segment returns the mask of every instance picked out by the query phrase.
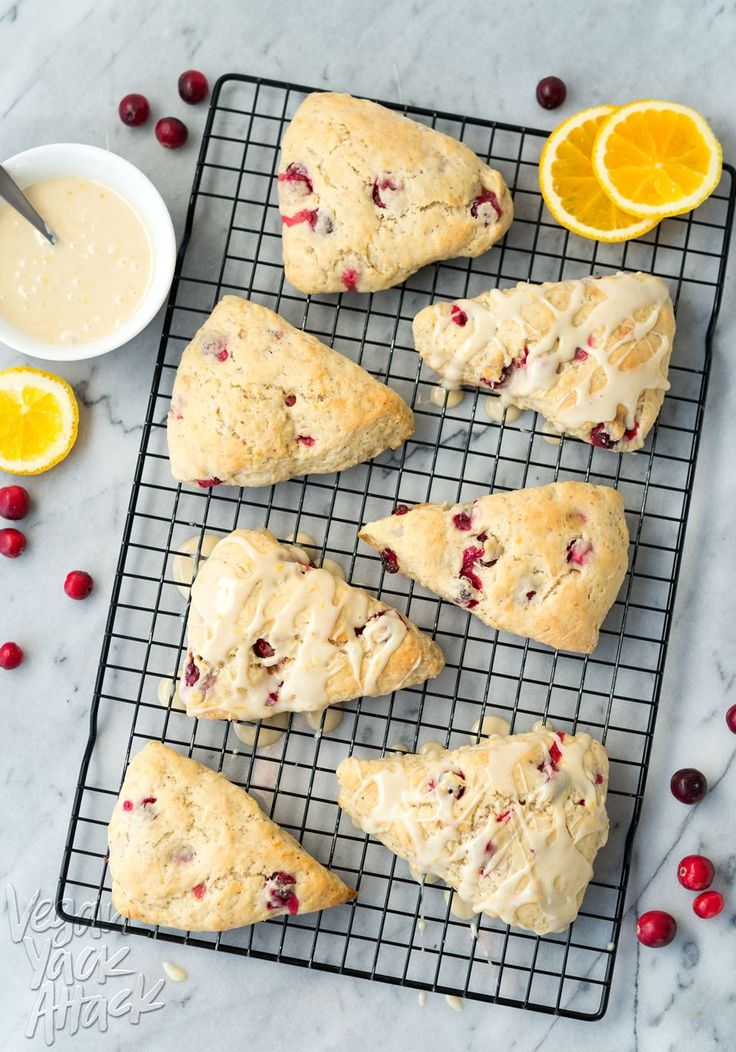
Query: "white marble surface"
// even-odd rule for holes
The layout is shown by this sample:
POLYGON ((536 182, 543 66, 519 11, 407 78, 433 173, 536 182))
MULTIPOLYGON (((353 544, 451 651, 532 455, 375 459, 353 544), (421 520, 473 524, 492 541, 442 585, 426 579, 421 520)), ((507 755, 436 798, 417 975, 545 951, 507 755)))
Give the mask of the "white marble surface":
MULTIPOLYGON (((733 1049, 736 1020, 733 974, 735 929, 734 744, 722 719, 736 680, 733 634, 733 523, 736 516, 735 420, 734 301, 731 288, 725 298, 648 791, 638 837, 621 947, 608 1016, 598 1024, 577 1023, 470 1003, 461 1016, 431 994, 422 1009, 414 992, 133 939, 127 965, 154 984, 166 957, 189 968, 188 982, 165 986, 164 1008, 132 1027, 126 1019, 112 1019, 105 1039, 94 1028, 57 1036, 56 1048, 155 1049, 216 1045, 224 1049, 440 1048, 577 1049, 594 1042, 603 1050, 733 1049), (698 922, 673 877, 680 855, 702 849, 716 858, 729 905, 720 921, 698 922), (668 951, 638 951, 632 920, 639 908, 669 907, 681 918, 681 936, 668 951), (687 810, 670 798, 666 783, 672 770, 687 763, 704 768, 713 789, 701 806, 687 810)), ((481 3, 284 0, 277 3, 113 0, 1 0, 0 13, 0 122, 3 156, 42 142, 76 140, 111 146, 142 168, 157 183, 181 229, 205 109, 186 109, 191 143, 176 155, 162 151, 150 134, 133 134, 116 119, 116 101, 131 89, 148 93, 158 113, 185 111, 175 94, 177 73, 193 64, 213 79, 226 70, 255 73, 539 126, 551 126, 554 118, 536 107, 533 87, 540 76, 555 72, 567 80, 571 94, 560 117, 586 105, 651 96, 671 97, 693 104, 711 119, 731 160, 736 159, 733 49, 736 3, 711 0, 697 4, 659 0, 481 3)), ((32 544, 19 563, 0 566, 0 637, 23 640, 28 662, 0 683, 6 746, 0 764, 3 793, 2 885, 12 884, 22 905, 37 891, 52 897, 82 748, 99 648, 160 328, 160 318, 129 348, 93 363, 60 367, 84 403, 77 451, 63 466, 30 484, 35 508, 26 523, 32 544), (72 609, 60 590, 64 574, 73 565, 90 569, 99 584, 93 599, 72 609)), ((11 936, 7 917, 0 917, 0 1045, 10 1050, 44 1046, 40 1033, 31 1041, 22 1036, 35 999, 28 957, 11 936)), ((83 933, 71 944, 75 954, 95 941, 83 933)), ((126 942, 111 935, 103 940, 111 955, 126 942)), ((18 357, 0 347, 0 366, 16 364, 18 357)), ((46 935, 36 933, 33 944, 41 951, 46 935)))

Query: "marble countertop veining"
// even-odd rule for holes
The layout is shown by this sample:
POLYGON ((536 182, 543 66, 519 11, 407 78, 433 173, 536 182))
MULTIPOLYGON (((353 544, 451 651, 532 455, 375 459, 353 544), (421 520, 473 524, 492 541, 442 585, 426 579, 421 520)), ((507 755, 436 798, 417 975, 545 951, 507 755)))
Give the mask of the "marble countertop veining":
MULTIPOLYGON (((30 485, 36 507, 27 522, 31 543, 21 563, 0 567, 0 637, 23 640, 28 661, 0 684, 6 743, 0 767, 4 816, 0 871, 6 915, 0 918, 0 1044, 11 1051, 45 1047, 42 1024, 31 1040, 23 1036, 41 991, 36 976, 69 967, 86 945, 96 947, 98 968, 126 967, 143 974, 149 993, 167 958, 189 969, 186 983, 168 982, 160 995, 165 1007, 140 1019, 111 1018, 104 1038, 95 1025, 58 1033, 56 1048, 169 1050, 210 1046, 259 1050, 363 1048, 503 1048, 520 1052, 585 1047, 656 1052, 695 1046, 704 1051, 736 1048, 736 997, 734 980, 736 842, 734 745, 722 717, 736 694, 736 650, 733 646, 736 460, 727 452, 736 447, 736 360, 730 351, 736 311, 730 286, 724 299, 650 777, 634 856, 626 918, 608 1015, 599 1024, 580 1023, 469 1002, 460 1015, 430 994, 423 1008, 412 991, 110 934, 96 940, 83 931, 61 948, 72 933, 54 929, 43 901, 53 896, 87 724, 99 648, 160 330, 160 317, 128 348, 95 361, 55 367, 74 385, 83 407, 79 446, 64 464, 30 485), (673 873, 680 855, 702 850, 716 859, 728 909, 718 921, 698 921, 673 873), (639 950, 632 921, 640 908, 671 908, 680 920, 680 938, 665 952, 639 950), (703 767, 713 790, 696 809, 677 804, 666 789, 670 772, 687 764, 703 767), (86 567, 99 582, 93 598, 71 611, 61 592, 62 576, 72 566, 86 567), (25 926, 22 914, 38 890, 34 919, 25 926)), ((3 157, 42 142, 76 140, 110 146, 143 169, 161 190, 181 231, 205 108, 185 108, 176 95, 176 76, 193 65, 214 80, 222 72, 241 71, 543 127, 583 106, 653 96, 688 101, 712 121, 730 160, 736 160, 735 0, 649 0, 488 3, 380 0, 282 0, 278 3, 120 0, 0 0, 0 123, 3 157), (134 89, 148 94, 158 114, 170 111, 188 120, 191 143, 177 154, 163 151, 149 133, 125 129, 115 116, 118 98, 134 89), (568 81, 569 101, 557 115, 540 111, 533 97, 536 80, 553 72, 568 81)), ((20 357, 0 347, 0 367, 18 363, 20 357)))

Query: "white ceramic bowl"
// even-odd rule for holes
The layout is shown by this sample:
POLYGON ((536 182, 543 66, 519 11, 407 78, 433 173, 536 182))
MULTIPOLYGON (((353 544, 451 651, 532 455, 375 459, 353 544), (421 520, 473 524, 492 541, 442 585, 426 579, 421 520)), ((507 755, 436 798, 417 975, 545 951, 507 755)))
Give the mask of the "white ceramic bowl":
POLYGON ((162 197, 148 178, 125 159, 105 149, 83 144, 60 143, 41 146, 19 153, 2 164, 22 189, 41 180, 55 177, 72 176, 91 179, 109 186, 127 200, 139 215, 149 235, 152 254, 151 275, 147 289, 136 312, 126 323, 102 338, 83 344, 51 344, 26 334, 8 322, 0 314, 0 342, 29 356, 56 361, 69 361, 93 358, 122 346, 138 334, 153 318, 167 297, 173 276, 176 258, 176 242, 171 218, 162 197))

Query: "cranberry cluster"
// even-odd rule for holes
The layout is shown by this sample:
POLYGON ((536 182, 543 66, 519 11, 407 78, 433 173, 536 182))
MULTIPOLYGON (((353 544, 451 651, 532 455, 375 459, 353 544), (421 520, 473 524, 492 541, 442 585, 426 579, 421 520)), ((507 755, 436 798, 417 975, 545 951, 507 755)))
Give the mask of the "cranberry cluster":
MULTIPOLYGON (((166 116, 158 120, 155 127, 155 134, 159 143, 167 149, 178 149, 186 143, 188 136, 188 130, 185 124, 176 117, 166 116)), ((121 100, 118 107, 118 113, 122 122, 128 126, 139 126, 148 120, 150 113, 150 106, 146 97, 139 93, 130 93, 121 100)), ((178 92, 182 100, 189 104, 195 104, 203 100, 208 95, 208 81, 204 74, 196 70, 187 70, 178 78, 178 92)))

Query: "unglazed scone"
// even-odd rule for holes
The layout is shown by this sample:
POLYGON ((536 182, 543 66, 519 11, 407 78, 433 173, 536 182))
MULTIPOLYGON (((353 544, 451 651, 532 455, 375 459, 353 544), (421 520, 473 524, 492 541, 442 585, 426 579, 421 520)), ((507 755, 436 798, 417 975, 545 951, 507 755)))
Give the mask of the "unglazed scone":
POLYGON ((617 595, 626 574, 629 541, 622 497, 609 487, 573 482, 563 482, 487 496, 459 505, 422 504, 380 520, 365 525, 358 536, 381 553, 385 569, 406 574, 449 601, 468 609, 493 628, 538 640, 557 649, 588 653, 597 645, 600 626, 617 595))
POLYGON ((223 931, 284 914, 303 914, 341 904, 355 897, 355 892, 306 853, 296 840, 267 817, 248 793, 228 781, 225 777, 155 741, 147 744, 131 761, 109 824, 108 833, 113 906, 122 916, 152 924, 194 931, 223 931))
POLYGON ((224 296, 185 350, 177 370, 167 424, 171 468, 174 478, 206 487, 222 483, 243 486, 263 486, 310 473, 336 472, 373 458, 386 449, 399 447, 413 432, 413 413, 398 395, 354 363, 305 332, 295 328, 270 309, 235 296, 224 296))
POLYGON ((382 290, 400 283, 426 263, 456 257, 476 257, 490 248, 507 230, 513 218, 513 203, 503 178, 458 141, 374 103, 342 94, 316 93, 308 96, 294 115, 283 138, 278 178, 285 273, 290 283, 305 293, 382 290))
POLYGON ((410 864, 413 870, 443 879, 474 910, 541 934, 562 931, 574 921, 593 871, 592 862, 608 836, 608 820, 605 808, 609 764, 603 746, 585 733, 572 736, 543 727, 524 734, 492 737, 478 745, 447 751, 439 747, 425 755, 402 755, 368 761, 350 757, 338 765, 339 804, 357 824, 410 864))
POLYGON ((445 664, 439 647, 402 615, 359 588, 352 587, 326 569, 312 567, 305 552, 296 546, 281 545, 269 530, 236 530, 217 544, 193 583, 188 629, 188 654, 180 689, 188 715, 203 718, 258 720, 286 711, 312 712, 355 697, 387 694, 436 676, 445 664))
POLYGON ((619 273, 608 277, 590 277, 540 285, 522 283, 509 290, 491 290, 473 299, 432 305, 417 313, 413 323, 415 346, 428 365, 438 372, 447 386, 479 386, 498 393, 505 404, 538 412, 560 433, 570 434, 601 448, 633 452, 641 447, 660 410, 665 391, 670 387, 667 376, 675 329, 673 307, 666 284, 652 275, 619 273))

